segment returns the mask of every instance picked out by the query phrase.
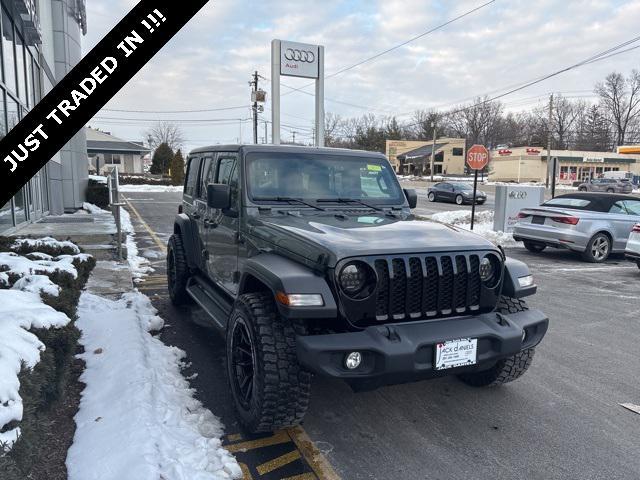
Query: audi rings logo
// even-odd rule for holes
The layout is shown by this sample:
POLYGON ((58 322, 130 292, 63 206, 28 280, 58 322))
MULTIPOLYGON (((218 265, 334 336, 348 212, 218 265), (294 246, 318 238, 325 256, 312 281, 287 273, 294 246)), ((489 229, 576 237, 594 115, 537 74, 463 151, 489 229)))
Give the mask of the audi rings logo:
POLYGON ((316 53, 310 50, 302 50, 298 49, 288 48, 286 51, 284 56, 286 60, 307 63, 314 63, 316 59, 316 53))
POLYGON ((516 199, 523 199, 527 198, 527 192, 525 191, 510 191, 509 194, 509 198, 516 199))

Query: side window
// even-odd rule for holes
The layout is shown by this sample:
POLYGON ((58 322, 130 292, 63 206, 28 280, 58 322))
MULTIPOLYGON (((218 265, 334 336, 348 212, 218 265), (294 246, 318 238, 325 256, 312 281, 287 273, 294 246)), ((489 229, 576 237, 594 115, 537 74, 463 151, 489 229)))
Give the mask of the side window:
POLYGON ((184 194, 189 196, 193 196, 197 193, 197 189, 198 175, 200 169, 201 159, 199 158, 192 158, 189 162, 186 179, 184 194))
POLYGON ((626 200, 622 202, 626 208, 628 214, 632 215, 636 215, 640 216, 640 200, 626 200))
POLYGON ((218 163, 218 170, 216 179, 216 183, 226 184, 230 184, 231 177, 236 161, 236 155, 220 155, 218 163))
POLYGON ((202 161, 202 172, 200 182, 200 187, 199 198, 206 201, 207 197, 207 185, 214 182, 210 178, 211 174, 210 173, 211 171, 215 171, 215 163, 212 157, 204 157, 202 161))
POLYGON ((624 202, 620 201, 619 201, 615 203, 614 203, 611 208, 610 207, 609 213, 621 213, 626 214, 627 212, 624 206, 624 202))

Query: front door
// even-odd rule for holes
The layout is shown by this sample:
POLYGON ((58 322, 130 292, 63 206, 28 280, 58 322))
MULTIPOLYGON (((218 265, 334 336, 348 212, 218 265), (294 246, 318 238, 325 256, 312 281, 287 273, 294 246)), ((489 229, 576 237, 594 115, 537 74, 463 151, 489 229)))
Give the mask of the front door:
POLYGON ((231 194, 231 206, 228 210, 210 209, 208 213, 207 247, 208 253, 208 269, 210 277, 221 287, 232 294, 237 294, 239 278, 238 271, 238 259, 239 245, 238 241, 239 221, 239 216, 238 153, 219 152, 215 164, 216 168, 211 168, 209 178, 214 180, 209 183, 226 184, 230 186, 231 194))

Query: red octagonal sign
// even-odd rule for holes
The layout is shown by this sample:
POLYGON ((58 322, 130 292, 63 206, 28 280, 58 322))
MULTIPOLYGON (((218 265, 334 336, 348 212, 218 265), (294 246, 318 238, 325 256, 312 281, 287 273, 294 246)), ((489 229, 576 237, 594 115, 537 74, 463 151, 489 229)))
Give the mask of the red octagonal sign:
POLYGON ((488 163, 489 159, 489 153, 487 149, 482 145, 474 145, 468 150, 467 155, 467 163, 469 167, 473 170, 480 170, 484 168, 488 163))

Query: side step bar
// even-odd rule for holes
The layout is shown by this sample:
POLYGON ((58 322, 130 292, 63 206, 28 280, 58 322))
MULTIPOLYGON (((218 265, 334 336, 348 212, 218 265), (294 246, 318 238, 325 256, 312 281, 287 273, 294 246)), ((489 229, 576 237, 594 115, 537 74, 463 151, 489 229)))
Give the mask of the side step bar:
POLYGON ((193 299, 208 315, 213 321, 216 327, 224 332, 226 329, 227 321, 233 309, 233 304, 226 299, 222 293, 217 291, 215 287, 210 285, 206 280, 198 276, 190 278, 187 284, 186 291, 193 299))

